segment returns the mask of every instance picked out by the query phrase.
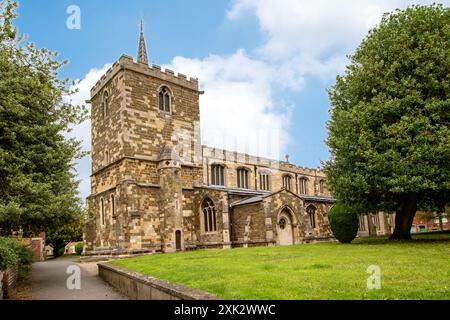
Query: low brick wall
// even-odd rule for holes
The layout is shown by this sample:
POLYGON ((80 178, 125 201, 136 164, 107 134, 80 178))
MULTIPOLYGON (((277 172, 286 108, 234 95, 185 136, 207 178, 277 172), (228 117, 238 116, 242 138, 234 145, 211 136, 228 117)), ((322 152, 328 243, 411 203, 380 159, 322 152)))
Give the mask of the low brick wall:
POLYGON ((98 264, 99 276, 105 281, 122 293, 126 295, 131 299, 138 300, 213 300, 217 299, 215 296, 209 293, 175 284, 159 279, 143 275, 143 274, 132 271, 105 263, 98 264))
POLYGON ((9 292, 9 291, 17 285, 18 279, 18 266, 9 268, 4 272, 0 272, 0 299, 7 298, 8 298, 9 292))

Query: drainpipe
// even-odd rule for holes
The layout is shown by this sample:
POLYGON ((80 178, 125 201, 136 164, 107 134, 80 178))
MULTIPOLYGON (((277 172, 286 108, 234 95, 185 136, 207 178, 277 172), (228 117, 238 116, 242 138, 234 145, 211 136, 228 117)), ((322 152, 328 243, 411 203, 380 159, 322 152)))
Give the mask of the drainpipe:
POLYGON ((207 178, 207 183, 206 183, 209 187, 210 183, 209 172, 209 159, 207 156, 206 160, 206 164, 207 178))
POLYGON ((255 190, 258 190, 257 179, 257 167, 258 166, 254 165, 254 173, 255 177, 254 175, 255 190))

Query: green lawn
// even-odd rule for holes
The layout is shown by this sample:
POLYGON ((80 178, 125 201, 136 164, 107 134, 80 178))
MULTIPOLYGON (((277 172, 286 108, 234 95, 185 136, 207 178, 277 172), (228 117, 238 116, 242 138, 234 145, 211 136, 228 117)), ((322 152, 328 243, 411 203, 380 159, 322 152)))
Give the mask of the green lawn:
POLYGON ((392 243, 383 238, 356 239, 353 244, 345 245, 337 243, 313 244, 284 247, 267 247, 225 250, 205 250, 172 254, 161 254, 114 261, 112 264, 134 270, 149 275, 213 293, 224 299, 450 299, 450 234, 428 234, 417 236, 415 241, 392 243), (366 271, 369 265, 378 265, 381 269, 381 290, 368 290, 366 284, 369 275, 366 271))

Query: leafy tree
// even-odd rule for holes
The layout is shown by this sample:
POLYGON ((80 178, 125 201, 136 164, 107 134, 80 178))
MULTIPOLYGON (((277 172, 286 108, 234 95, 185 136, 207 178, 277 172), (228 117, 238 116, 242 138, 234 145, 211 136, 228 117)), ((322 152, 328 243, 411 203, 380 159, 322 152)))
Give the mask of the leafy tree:
POLYGON ((339 76, 329 92, 332 105, 331 118, 328 124, 329 135, 327 142, 331 150, 331 159, 324 164, 331 190, 338 200, 351 206, 360 212, 396 211, 395 229, 390 239, 411 239, 410 230, 416 211, 421 208, 443 210, 450 200, 450 41, 450 9, 439 5, 413 6, 401 11, 385 14, 379 26, 370 31, 354 55, 349 57, 351 62, 344 76, 339 76))
POLYGON ((61 227, 49 230, 46 236, 46 241, 47 245, 52 245, 54 257, 61 256, 64 252, 64 248, 68 243, 73 242, 81 241, 83 234, 84 220, 81 218, 69 224, 66 224, 61 227))
POLYGON ((19 36, 12 22, 16 16, 17 2, 9 0, 0 0, 0 218, 0 234, 8 235, 15 231, 22 230, 25 234, 38 232, 60 226, 75 220, 81 213, 80 200, 77 195, 78 183, 75 179, 74 161, 84 156, 80 148, 80 142, 73 139, 65 139, 64 134, 70 131, 70 126, 84 120, 87 114, 84 106, 74 106, 67 102, 69 96, 76 91, 71 90, 68 79, 59 80, 58 70, 67 62, 57 62, 57 54, 46 49, 37 49, 33 43, 25 41, 24 36, 19 36))

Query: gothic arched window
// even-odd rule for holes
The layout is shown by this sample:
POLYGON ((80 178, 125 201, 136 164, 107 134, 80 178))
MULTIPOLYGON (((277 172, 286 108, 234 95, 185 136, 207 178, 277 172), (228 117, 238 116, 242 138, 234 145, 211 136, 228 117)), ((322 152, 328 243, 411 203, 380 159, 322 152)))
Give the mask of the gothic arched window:
POLYGON ((304 177, 303 177, 299 179, 299 193, 305 195, 309 192, 308 191, 307 185, 308 179, 304 177))
POLYGON ((270 177, 269 179, 270 174, 268 172, 262 171, 264 172, 260 172, 260 190, 266 190, 266 191, 270 190, 270 177))
POLYGON ((292 182, 291 184, 292 177, 289 175, 284 175, 283 178, 283 187, 288 190, 290 191, 291 189, 292 182))
POLYGON ((212 185, 216 185, 223 186, 224 184, 224 168, 222 165, 214 164, 212 165, 211 166, 211 183, 212 185))
POLYGON ((103 118, 107 117, 109 112, 109 95, 108 91, 105 91, 103 95, 103 103, 102 101, 103 109, 103 118))
POLYGON ((205 198, 203 201, 201 208, 202 208, 203 222, 204 229, 205 233, 216 232, 217 228, 216 219, 216 209, 213 201, 209 198, 205 198))
POLYGON ((309 217, 311 227, 314 228, 316 228, 316 218, 315 216, 316 212, 316 208, 312 205, 307 208, 307 213, 309 217))
POLYGON ((248 189, 248 184, 249 186, 248 179, 248 174, 249 170, 245 168, 239 168, 237 171, 237 187, 240 188, 248 189))
POLYGON ((320 180, 319 183, 319 193, 322 194, 324 193, 324 188, 325 190, 324 185, 325 184, 324 180, 320 180))
POLYGON ((171 110, 171 103, 170 105, 171 97, 170 90, 165 86, 164 86, 160 88, 159 93, 159 110, 166 112, 170 112, 171 110))

